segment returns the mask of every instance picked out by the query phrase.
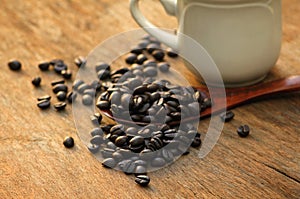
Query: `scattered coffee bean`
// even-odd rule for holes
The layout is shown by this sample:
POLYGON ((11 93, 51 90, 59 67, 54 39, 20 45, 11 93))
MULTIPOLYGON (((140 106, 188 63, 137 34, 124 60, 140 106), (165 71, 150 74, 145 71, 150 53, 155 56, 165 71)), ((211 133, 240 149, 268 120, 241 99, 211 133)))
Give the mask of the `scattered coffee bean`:
POLYGON ((58 102, 53 105, 54 107, 57 111, 61 111, 65 109, 67 104, 64 102, 58 102))
POLYGON ((63 142, 63 144, 66 148, 70 148, 74 147, 74 145, 75 143, 73 138, 71 137, 66 137, 63 142))
POLYGON ((220 117, 223 122, 227 122, 231 121, 234 117, 235 116, 233 112, 232 111, 229 111, 225 112, 221 114, 220 113, 220 117))
POLYGON ((137 177, 136 175, 135 182, 141 186, 147 186, 150 182, 150 178, 148 176, 144 175, 138 175, 137 177))
POLYGON ((63 73, 61 72, 68 69, 68 67, 65 63, 61 62, 54 64, 54 71, 59 74, 63 73))
POLYGON ((86 63, 86 58, 82 56, 80 56, 74 59, 74 61, 75 65, 79 68, 84 66, 86 63))
POLYGON ((178 57, 177 51, 176 53, 172 48, 167 48, 166 52, 167 50, 167 54, 168 56, 173 58, 178 57))
POLYGON ((151 55, 153 52, 154 51, 160 49, 160 46, 156 44, 152 43, 151 43, 147 46, 147 50, 151 55))
POLYGON ((57 84, 52 88, 54 89, 52 89, 55 94, 56 94, 60 91, 68 92, 68 87, 64 84, 57 84))
POLYGON ((9 61, 8 64, 9 68, 14 71, 17 71, 21 69, 22 65, 20 61, 16 60, 11 60, 13 61, 9 61))
POLYGON ((37 106, 41 109, 46 109, 50 107, 50 102, 51 101, 47 100, 43 99, 45 100, 40 100, 37 104, 37 106))
POLYGON ((65 80, 63 79, 57 79, 59 80, 55 80, 51 82, 51 85, 54 86, 58 84, 64 84, 65 82, 65 80))
POLYGON ((45 100, 50 101, 51 100, 51 96, 49 95, 43 95, 45 96, 38 97, 37 100, 40 101, 45 100))
POLYGON ((241 126, 237 129, 238 136, 239 135, 240 137, 244 137, 243 138, 248 136, 250 132, 250 127, 247 125, 243 125, 241 126))
POLYGON ((101 70, 106 70, 110 71, 111 69, 110 65, 104 62, 98 62, 95 67, 97 73, 98 72, 101 70))
POLYGON ((31 82, 32 82, 32 84, 36 87, 40 86, 41 82, 41 77, 36 77, 34 78, 33 78, 31 82))
MULTIPOLYGON (((91 86, 89 84, 83 83, 81 84, 80 84, 76 90, 79 92, 77 93, 83 94, 86 89, 91 89, 91 86)), ((75 91, 75 86, 74 89, 75 91)))
POLYGON ((87 106, 94 104, 93 103, 93 97, 92 97, 89 95, 85 95, 87 94, 83 95, 82 99, 82 103, 87 106))
POLYGON ((66 96, 67 96, 66 92, 62 91, 59 91, 56 95, 57 99, 60 101, 65 101, 66 100, 66 96))
POLYGON ((125 60, 127 64, 132 64, 136 63, 137 59, 137 55, 133 53, 131 53, 127 55, 125 60))
POLYGON ((166 62, 161 62, 163 63, 159 63, 158 66, 159 70, 162 72, 168 72, 170 67, 170 64, 166 62))
POLYGON ((67 94, 66 98, 67 96, 67 100, 69 103, 73 103, 76 99, 77 97, 77 93, 72 91, 71 91, 67 94))
POLYGON ((78 90, 79 86, 80 86, 85 83, 83 82, 85 81, 78 79, 76 79, 73 83, 73 88, 74 90, 78 90))
POLYGON ((162 61, 163 60, 165 55, 164 51, 160 50, 155 50, 152 52, 152 56, 158 61, 162 61))
POLYGON ((41 71, 45 71, 49 70, 50 64, 49 62, 43 62, 39 64, 38 65, 38 66, 41 71))
POLYGON ((61 74, 65 79, 71 79, 72 75, 72 74, 71 70, 63 70, 62 69, 61 74))
POLYGON ((136 61, 137 64, 143 64, 148 58, 143 54, 141 54, 137 56, 136 61))
POLYGON ((116 165, 116 161, 112 158, 106 158, 108 159, 105 159, 102 161, 102 165, 107 168, 114 168, 116 165))

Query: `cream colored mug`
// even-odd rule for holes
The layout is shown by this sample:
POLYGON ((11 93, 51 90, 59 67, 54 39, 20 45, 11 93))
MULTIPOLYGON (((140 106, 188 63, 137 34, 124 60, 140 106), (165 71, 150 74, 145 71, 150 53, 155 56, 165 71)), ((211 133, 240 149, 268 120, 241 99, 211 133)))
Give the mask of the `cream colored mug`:
MULTIPOLYGON (((139 0, 131 0, 130 4, 130 8, 132 15, 139 25, 145 29, 149 34, 155 37, 162 42, 176 50, 181 54, 182 51, 192 51, 180 35, 185 35, 191 38, 200 44, 209 54, 216 64, 226 86, 242 86, 256 83, 262 80, 276 63, 280 53, 282 32, 281 27, 281 0, 160 0, 169 15, 176 16, 179 26, 177 30, 177 35, 172 34, 158 28, 148 21, 142 14, 139 9, 139 0)), ((185 64, 191 70, 196 70, 205 73, 210 68, 204 67, 200 60, 192 60, 195 65, 185 64)), ((214 84, 215 78, 212 73, 207 79, 209 84, 214 84)))

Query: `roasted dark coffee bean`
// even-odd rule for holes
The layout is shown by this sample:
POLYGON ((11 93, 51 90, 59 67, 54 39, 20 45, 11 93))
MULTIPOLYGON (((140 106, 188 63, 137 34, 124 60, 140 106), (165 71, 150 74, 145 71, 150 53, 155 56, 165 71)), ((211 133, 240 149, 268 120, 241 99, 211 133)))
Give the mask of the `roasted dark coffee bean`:
POLYGON ((110 65, 104 62, 98 62, 95 66, 96 72, 97 72, 101 70, 106 70, 110 71, 111 69, 110 65))
POLYGON ((97 126, 101 123, 102 119, 102 115, 99 113, 95 113, 94 115, 90 116, 90 119, 92 123, 96 126, 97 126))
POLYGON ((141 54, 137 56, 136 63, 138 64, 142 64, 147 60, 149 59, 143 54, 141 54))
POLYGON ((179 112, 171 112, 170 115, 174 121, 177 121, 181 120, 181 113, 179 112))
POLYGON ((148 44, 146 48, 147 50, 151 55, 153 52, 154 51, 160 49, 160 46, 156 44, 152 43, 150 43, 149 46, 148 44))
POLYGON ((128 87, 129 89, 133 89, 139 86, 143 83, 141 79, 139 78, 133 78, 129 80, 128 83, 128 87))
POLYGON ((41 109, 46 109, 50 107, 50 100, 40 100, 37 104, 37 106, 41 109))
POLYGON ((74 90, 78 90, 79 86, 80 86, 85 83, 83 82, 85 81, 78 79, 74 81, 73 84, 73 88, 74 90))
POLYGON ((159 63, 158 66, 159 70, 162 72, 168 72, 170 67, 170 64, 166 62, 161 62, 163 63, 159 63))
POLYGON ((167 48, 167 50, 166 51, 168 56, 173 58, 178 57, 177 51, 176 53, 172 48, 167 48))
POLYGON ((83 67, 85 65, 87 60, 86 59, 86 58, 82 56, 78 56, 78 57, 74 59, 74 62, 76 66, 80 68, 81 67, 83 67))
POLYGON ((157 68, 152 66, 144 68, 143 73, 144 71, 144 75, 148 77, 152 77, 156 76, 158 72, 157 73, 157 68))
POLYGON ((122 124, 116 124, 118 125, 114 125, 114 126, 110 128, 110 133, 114 133, 115 131, 120 130, 124 131, 125 129, 124 125, 122 124))
POLYGON ((49 64, 53 66, 57 64, 64 64, 64 61, 60 59, 54 59, 50 61, 49 64))
POLYGON ((90 143, 87 145, 88 150, 92 153, 94 154, 98 152, 100 148, 100 146, 99 145, 95 145, 90 143))
POLYGON ((53 105, 54 107, 57 111, 61 111, 65 109, 67 104, 64 102, 58 102, 53 105))
POLYGON ((152 60, 146 60, 143 64, 144 67, 149 67, 150 66, 157 67, 157 65, 156 61, 152 60))
POLYGON ((58 84, 64 84, 65 82, 65 80, 63 79, 57 79, 59 80, 55 80, 51 82, 51 85, 54 86, 58 84))
POLYGON ((130 138, 129 144, 134 147, 144 145, 145 144, 144 137, 140 136, 134 136, 131 140, 130 138))
POLYGON ((62 91, 59 91, 56 95, 56 96, 59 101, 63 101, 66 100, 66 96, 67 96, 66 92, 62 91))
MULTIPOLYGON (((145 166, 139 165, 137 165, 135 171, 134 172, 136 176, 139 175, 146 175, 147 174, 147 170, 145 166)), ((136 164, 136 161, 135 162, 136 164)))
POLYGON ((62 69, 61 74, 65 79, 71 79, 72 75, 72 71, 70 70, 63 70, 62 69))
POLYGON ((68 87, 64 84, 57 84, 52 88, 54 89, 52 89, 55 94, 56 94, 60 91, 68 92, 68 87))
MULTIPOLYGON (((146 47, 142 47, 139 45, 134 47, 129 51, 132 53, 138 55, 143 53, 143 49, 146 47)), ((147 43, 146 45, 148 45, 147 43)))
POLYGON ((109 78, 110 76, 110 71, 105 69, 101 69, 103 70, 99 70, 97 73, 98 79, 101 80, 105 80, 109 78))
POLYGON ((109 124, 111 125, 101 125, 100 127, 107 135, 110 131, 110 129, 115 125, 109 124))
POLYGON ((39 101, 46 100, 50 101, 51 100, 51 96, 49 95, 43 95, 45 96, 38 97, 37 100, 39 101))
POLYGON ((133 53, 131 53, 127 55, 125 59, 126 63, 128 64, 132 64, 136 63, 137 59, 137 55, 133 53))
POLYGON ((152 56, 158 61, 162 61, 164 59, 165 55, 164 51, 160 50, 155 50, 152 52, 152 56))
POLYGON ((152 150, 148 149, 144 149, 139 153, 139 157, 143 160, 149 160, 153 158, 154 157, 153 154, 152 150))
POLYGON ((191 144, 192 147, 196 148, 201 146, 202 142, 199 136, 198 138, 197 135, 193 140, 191 144))
POLYGON ((102 165, 107 168, 114 168, 116 165, 116 161, 112 158, 107 158, 102 161, 102 165))
POLYGON ((101 128, 97 127, 95 128, 90 131, 90 135, 93 137, 97 135, 102 136, 103 136, 103 130, 101 128))
POLYGON ((106 110, 110 108, 110 103, 107 101, 100 100, 102 101, 98 101, 96 105, 100 110, 106 110))
POLYGON ((60 73, 64 70, 67 70, 68 68, 68 66, 66 64, 62 63, 56 63, 54 66, 54 71, 59 74, 62 74, 60 73))
POLYGON ((83 94, 86 89, 91 89, 91 86, 85 83, 82 83, 82 84, 78 86, 77 91, 81 94, 83 94))
POLYGON ((101 82, 99 80, 95 80, 93 81, 92 81, 91 85, 90 83, 91 88, 95 89, 96 91, 100 91, 101 89, 101 82))
POLYGON ((77 93, 72 91, 70 91, 67 95, 67 100, 69 103, 73 103, 76 99, 77 97, 77 93))
POLYGON ((113 153, 116 151, 114 150, 115 149, 105 148, 100 151, 103 158, 111 158, 113 153))
POLYGON ((36 77, 34 78, 33 78, 31 82, 32 82, 32 84, 36 87, 40 86, 42 78, 41 80, 41 77, 36 77))
POLYGON ((43 62, 39 64, 38 65, 38 66, 41 71, 45 71, 49 70, 50 64, 49 62, 43 62))
POLYGON ((8 66, 11 70, 16 71, 20 70, 22 66, 21 62, 17 60, 13 60, 8 62, 8 66))
POLYGON ((83 95, 82 99, 82 103, 87 106, 94 104, 93 103, 93 97, 90 96, 90 95, 84 94, 86 95, 83 95))
POLYGON ((101 145, 103 142, 103 137, 99 135, 96 135, 92 137, 90 141, 91 144, 97 145, 101 145))
POLYGON ((63 142, 63 144, 66 148, 70 148, 74 147, 74 145, 75 143, 73 138, 71 137, 66 137, 63 142))
POLYGON ((220 115, 221 120, 224 122, 228 122, 233 119, 235 115, 234 114, 232 111, 228 111, 226 112, 225 112, 221 114, 220 115))
POLYGON ((243 125, 241 126, 237 129, 238 136, 239 135, 240 137, 244 137, 243 138, 248 136, 250 132, 250 127, 247 125, 243 125))
POLYGON ((124 158, 122 154, 117 151, 112 154, 112 158, 116 160, 118 162, 123 160, 124 158))
POLYGON ((122 147, 123 146, 127 143, 127 138, 128 140, 127 136, 120 136, 118 137, 117 137, 115 141, 115 145, 118 147, 122 147))
POLYGON ((122 74, 122 75, 130 71, 129 70, 128 68, 121 68, 116 70, 115 70, 111 72, 111 76, 118 74, 122 74))
POLYGON ((91 97, 95 97, 96 93, 95 89, 91 88, 89 89, 85 89, 83 93, 83 95, 90 95, 91 97))
POLYGON ((136 168, 136 167, 135 163, 131 160, 124 160, 120 162, 119 161, 118 166, 120 169, 121 170, 126 174, 130 174, 134 173, 134 172, 136 168))
POLYGON ((151 162, 151 165, 154 167, 161 167, 165 165, 166 163, 166 162, 163 158, 159 157, 154 158, 151 162))
POLYGON ((138 175, 137 177, 136 175, 135 182, 141 186, 145 187, 146 186, 150 183, 150 178, 148 176, 144 175, 138 175))

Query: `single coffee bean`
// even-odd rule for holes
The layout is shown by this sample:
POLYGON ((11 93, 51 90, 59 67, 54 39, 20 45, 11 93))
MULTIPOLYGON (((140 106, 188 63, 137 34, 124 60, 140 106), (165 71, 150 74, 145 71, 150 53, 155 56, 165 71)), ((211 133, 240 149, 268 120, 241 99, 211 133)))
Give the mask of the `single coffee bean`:
POLYGON ((94 104, 93 103, 93 97, 92 97, 89 95, 85 95, 87 94, 83 95, 82 99, 82 103, 87 106, 94 104))
POLYGON ((68 92, 67 96, 67 100, 69 103, 73 103, 76 99, 77 98, 77 94, 78 93, 72 91, 68 92))
POLYGON ((170 163, 171 162, 174 160, 174 156, 172 152, 170 150, 166 149, 162 149, 161 153, 162 157, 166 160, 166 162, 170 163))
POLYGON ((136 164, 132 160, 128 159, 129 160, 124 160, 118 163, 118 166, 120 169, 121 170, 126 174, 130 174, 134 173, 134 172, 136 168, 136 164))
POLYGON ((153 53, 153 51, 160 49, 160 46, 154 43, 149 43, 151 44, 147 45, 147 47, 146 47, 148 52, 151 54, 153 53))
POLYGON ((137 56, 137 58, 136 63, 139 64, 143 64, 148 58, 143 54, 141 54, 137 56))
POLYGON ((105 69, 101 69, 103 70, 99 70, 97 73, 98 79, 101 80, 105 80, 109 78, 110 76, 110 71, 105 69))
POLYGON ((74 59, 74 61, 75 65, 79 68, 84 66, 85 65, 87 60, 86 59, 86 58, 82 56, 78 56, 78 57, 74 59))
POLYGON ((168 72, 170 67, 169 63, 165 62, 161 62, 163 63, 159 63, 158 66, 159 70, 162 72, 168 72))
POLYGON ((116 161, 112 158, 107 158, 102 161, 102 165, 107 168, 114 168, 116 165, 116 161))
POLYGON ((39 64, 38 65, 38 66, 41 71, 45 71, 49 70, 50 64, 49 62, 43 62, 39 64))
POLYGON ((77 89, 78 93, 83 94, 86 89, 90 89, 91 87, 91 86, 85 83, 82 83, 77 89))
POLYGON ((165 55, 164 51, 160 50, 155 50, 152 52, 152 56, 158 61, 162 61, 164 59, 165 55))
POLYGON ((74 147, 74 145, 75 143, 73 138, 71 137, 66 137, 63 142, 63 144, 66 148, 70 148, 74 147))
POLYGON ((17 71, 21 69, 22 65, 20 61, 16 60, 11 60, 13 61, 9 61, 8 64, 9 68, 14 71, 17 71))
POLYGON ((102 136, 103 136, 103 130, 101 128, 97 127, 95 128, 90 131, 90 135, 93 137, 97 135, 102 136))
POLYGON ((196 148, 201 146, 202 142, 199 136, 198 138, 197 135, 193 140, 191 144, 192 147, 196 148))
POLYGON ((127 141, 128 137, 126 136, 120 136, 116 138, 115 143, 115 144, 117 147, 121 147, 127 143, 127 141))
POLYGON ((111 158, 113 153, 116 151, 113 149, 107 148, 105 148, 101 150, 100 151, 103 158, 111 158))
POLYGON ((56 95, 56 96, 59 101, 63 101, 66 100, 66 96, 67 96, 66 92, 62 91, 59 91, 56 95))
POLYGON ((119 130, 124 131, 125 129, 124 125, 122 124, 116 124, 118 125, 114 125, 114 126, 110 128, 110 133, 114 134, 115 132, 119 130))
POLYGON ((68 87, 64 84, 56 84, 53 88, 53 92, 56 94, 60 91, 68 92, 68 87))
POLYGON ((106 70, 110 71, 111 69, 110 65, 104 62, 98 62, 95 66, 96 72, 99 72, 101 70, 106 70))
POLYGON ((92 137, 90 141, 91 144, 97 145, 101 145, 103 142, 103 137, 99 135, 96 135, 92 137))
POLYGON ((145 76, 148 77, 152 77, 156 76, 158 72, 157 73, 157 68, 152 66, 144 68, 144 70, 143 71, 145 76))
MULTIPOLYGON (((134 54, 138 55, 143 53, 143 48, 145 47, 141 47, 139 44, 138 46, 136 46, 132 48, 131 48, 130 52, 134 54)), ((148 45, 147 43, 146 45, 148 45)))
POLYGON ((37 100, 40 101, 45 100, 50 101, 51 100, 51 96, 49 95, 43 95, 45 96, 38 97, 37 100))
POLYGON ((56 103, 53 105, 56 110, 59 111, 64 110, 65 109, 67 104, 64 102, 59 102, 57 103, 56 103))
POLYGON ((65 80, 63 79, 57 79, 59 80, 55 80, 51 82, 51 85, 54 86, 58 84, 64 84, 65 82, 65 80))
POLYGON ((167 48, 166 52, 167 50, 167 54, 168 56, 173 58, 178 57, 177 51, 176 53, 172 48, 167 48))
POLYGON ((32 82, 32 84, 36 87, 40 86, 41 82, 41 77, 36 77, 34 78, 33 78, 31 82, 32 82))
POLYGON ((92 122, 95 126, 97 126, 101 123, 102 119, 102 115, 99 113, 95 113, 94 115, 90 116, 90 118, 92 122))
POLYGON ((138 175, 137 177, 136 175, 135 182, 141 186, 145 187, 146 186, 150 183, 150 178, 148 176, 144 175, 138 175))
POLYGON ((163 158, 159 157, 157 157, 153 159, 151 163, 152 166, 155 167, 161 167, 165 165, 166 163, 166 162, 163 158))
POLYGON ((243 138, 248 136, 250 132, 250 127, 247 125, 243 125, 241 126, 237 129, 238 136, 239 135, 240 137, 244 137, 243 138))
POLYGON ((228 111, 226 112, 225 112, 221 114, 220 115, 221 120, 224 122, 228 122, 233 119, 235 115, 234 114, 232 111, 228 111))
POLYGON ((102 101, 98 101, 96 105, 100 110, 105 110, 110 109, 110 103, 108 101, 100 100, 102 101))
POLYGON ((41 109, 46 109, 50 107, 50 100, 40 100, 37 104, 37 106, 41 109))
POLYGON ((65 79, 71 79, 72 75, 72 71, 70 70, 63 70, 62 69, 61 74, 65 79))
POLYGON ((128 64, 132 64, 136 63, 137 59, 137 55, 133 53, 131 53, 127 55, 125 59, 126 63, 128 64))
POLYGON ((90 95, 91 97, 95 97, 96 93, 95 89, 91 88, 89 89, 85 89, 83 93, 85 95, 90 95))
POLYGON ((117 151, 112 154, 112 158, 116 160, 118 162, 122 161, 124 158, 122 154, 117 151))
MULTIPOLYGON (((147 170, 145 166, 139 165, 137 165, 134 174, 135 172, 136 177, 138 175, 146 175, 147 174, 147 170)), ((137 162, 136 160, 135 163, 137 162)))
POLYGON ((76 79, 73 83, 73 88, 74 90, 78 90, 79 86, 80 86, 85 83, 83 82, 85 81, 78 79, 76 79))
POLYGON ((67 70, 68 68, 68 66, 64 63, 56 63, 54 66, 54 71, 59 74, 62 74, 60 73, 64 70, 67 70))
POLYGON ((129 144, 134 147, 144 145, 145 144, 144 137, 140 136, 134 136, 131 140, 130 138, 129 144))
POLYGON ((100 146, 99 145, 95 145, 90 143, 87 145, 88 150, 92 153, 94 154, 98 152, 100 148, 100 146))

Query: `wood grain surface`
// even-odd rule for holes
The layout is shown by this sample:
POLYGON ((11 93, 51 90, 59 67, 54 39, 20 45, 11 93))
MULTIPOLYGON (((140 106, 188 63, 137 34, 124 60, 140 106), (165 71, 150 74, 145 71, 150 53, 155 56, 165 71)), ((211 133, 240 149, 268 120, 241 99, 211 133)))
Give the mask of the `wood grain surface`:
MULTIPOLYGON (((78 70, 73 64, 73 59, 80 54, 85 56, 101 42, 116 34, 138 28, 130 14, 127 0, 62 0, 25 1, 11 0, 0 0, 1 5, 0 20, 0 61, 1 65, 0 80, 0 198, 296 198, 300 198, 300 93, 288 94, 256 102, 234 109, 236 116, 230 123, 226 123, 218 142, 211 152, 203 159, 198 159, 198 150, 192 149, 190 154, 181 158, 170 166, 150 173, 151 183, 147 188, 142 188, 134 183, 134 176, 129 176, 117 171, 106 169, 90 154, 78 136, 70 105, 63 113, 58 113, 52 108, 43 112, 36 107, 36 97, 51 92, 50 82, 58 77, 52 72, 42 73, 37 66, 39 62, 56 58, 64 59, 74 71, 78 70), (236 128, 244 123, 251 127, 250 137, 244 139, 237 137, 236 128), (23 64, 23 69, 19 72, 10 71, 6 63, 13 58, 19 59, 23 64), (61 144, 65 136, 74 136, 76 146, 72 149, 67 149, 61 144), (34 89, 30 79, 39 75, 43 78, 41 88, 34 89)), ((267 79, 274 79, 296 74, 300 74, 300 0, 283 0, 283 40, 280 58, 267 79)), ((175 19, 166 15, 158 1, 143 1, 142 8, 148 18, 160 27, 175 29, 177 25, 175 19)), ((199 84, 193 74, 182 67, 176 67, 195 85, 199 84)), ((210 120, 202 120, 198 131, 205 132, 210 120)))

